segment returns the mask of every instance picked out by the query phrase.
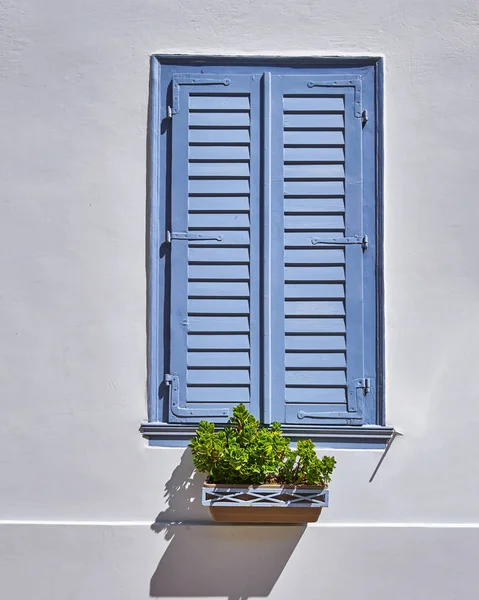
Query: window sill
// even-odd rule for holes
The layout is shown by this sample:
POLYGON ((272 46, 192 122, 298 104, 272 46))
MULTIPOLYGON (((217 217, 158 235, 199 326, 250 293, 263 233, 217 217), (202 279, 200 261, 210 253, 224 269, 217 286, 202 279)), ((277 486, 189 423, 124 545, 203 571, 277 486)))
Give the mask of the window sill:
MULTIPOLYGON (((364 426, 316 427, 282 426, 282 432, 294 441, 306 438, 312 439, 317 447, 353 449, 384 449, 393 435, 394 427, 388 426, 362 425, 364 426)), ((186 447, 195 433, 196 426, 143 422, 140 428, 140 432, 149 442, 149 446, 170 447, 186 447)))

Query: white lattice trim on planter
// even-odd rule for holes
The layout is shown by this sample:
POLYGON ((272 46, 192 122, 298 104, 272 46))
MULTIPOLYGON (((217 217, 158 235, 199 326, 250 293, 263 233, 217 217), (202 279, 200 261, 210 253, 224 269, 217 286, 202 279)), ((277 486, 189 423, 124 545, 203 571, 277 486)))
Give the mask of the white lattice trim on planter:
POLYGON ((319 508, 328 506, 328 490, 318 487, 290 487, 275 485, 253 486, 234 486, 205 484, 202 491, 202 505, 207 506, 221 507, 219 506, 270 507, 319 508))

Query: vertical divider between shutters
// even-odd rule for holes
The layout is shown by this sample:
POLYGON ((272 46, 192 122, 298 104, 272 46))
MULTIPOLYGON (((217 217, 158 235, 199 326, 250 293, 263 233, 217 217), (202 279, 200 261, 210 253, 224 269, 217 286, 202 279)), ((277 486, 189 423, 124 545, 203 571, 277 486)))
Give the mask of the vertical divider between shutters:
POLYGON ((249 86, 244 88, 249 90, 250 110, 250 153, 249 168, 250 172, 249 209, 250 238, 249 255, 249 294, 250 382, 250 410, 255 417, 260 418, 261 362, 261 270, 260 262, 261 246, 261 122, 260 75, 250 78, 249 86))
POLYGON ((284 283, 285 231, 284 208, 284 145, 283 122, 283 95, 284 77, 279 75, 273 75, 271 82, 271 171, 270 179, 271 193, 271 225, 270 229, 271 243, 271 317, 270 321, 271 355, 271 396, 272 420, 284 423, 286 414, 285 395, 285 292, 284 283))
POLYGON ((263 305, 262 340, 263 358, 262 362, 263 366, 263 422, 269 425, 272 421, 272 341, 271 337, 272 331, 271 325, 272 309, 271 276, 272 250, 271 214, 272 210, 271 171, 272 136, 271 123, 271 72, 265 72, 263 76, 263 134, 262 187, 263 191, 262 202, 263 267, 262 279, 263 283, 262 289, 263 305))

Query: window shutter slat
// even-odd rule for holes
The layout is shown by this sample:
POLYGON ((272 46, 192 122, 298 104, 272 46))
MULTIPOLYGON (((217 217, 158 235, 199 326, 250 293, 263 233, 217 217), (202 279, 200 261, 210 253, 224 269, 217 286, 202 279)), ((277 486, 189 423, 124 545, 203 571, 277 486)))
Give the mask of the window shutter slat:
POLYGON ((363 249, 360 241, 363 235, 362 162, 362 127, 358 112, 361 100, 361 81, 353 77, 345 81, 313 80, 305 75, 273 76, 272 87, 273 125, 272 180, 279 182, 275 199, 276 231, 281 240, 281 248, 277 248, 272 269, 276 276, 276 291, 273 312, 282 315, 283 325, 275 338, 276 351, 281 353, 280 361, 282 372, 276 385, 275 395, 286 399, 282 405, 279 401, 273 415, 283 423, 306 425, 360 424, 363 418, 362 387, 364 346, 363 341, 363 249))
POLYGON ((243 402, 259 417, 259 323, 259 259, 260 111, 259 76, 234 75, 229 77, 197 74, 190 77, 185 74, 173 81, 171 196, 171 300, 170 337, 170 374, 173 379, 170 392, 169 421, 179 423, 197 422, 205 418, 221 423, 227 420, 235 403, 243 402), (175 231, 185 235, 175 237, 175 231))

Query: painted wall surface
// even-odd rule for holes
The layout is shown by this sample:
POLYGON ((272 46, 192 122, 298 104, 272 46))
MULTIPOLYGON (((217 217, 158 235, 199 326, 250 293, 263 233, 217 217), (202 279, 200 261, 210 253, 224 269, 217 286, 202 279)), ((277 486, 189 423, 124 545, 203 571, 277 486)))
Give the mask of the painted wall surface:
POLYGON ((316 599, 465 599, 475 598, 479 534, 478 422, 479 286, 475 224, 478 220, 476 140, 479 136, 479 4, 472 0, 313 1, 133 0, 4 0, 0 9, 0 384, 0 577, 3 597, 17 600, 142 600, 150 597, 316 599), (183 449, 148 448, 137 429, 146 415, 146 137, 149 55, 153 53, 384 54, 386 59, 386 257, 387 421, 401 431, 372 484, 368 481, 380 457, 381 451, 335 451, 338 466, 331 489, 331 501, 319 524, 306 528, 212 526, 198 500, 201 478, 192 475, 192 462, 183 449), (185 525, 149 527, 156 520, 183 520, 185 525))

